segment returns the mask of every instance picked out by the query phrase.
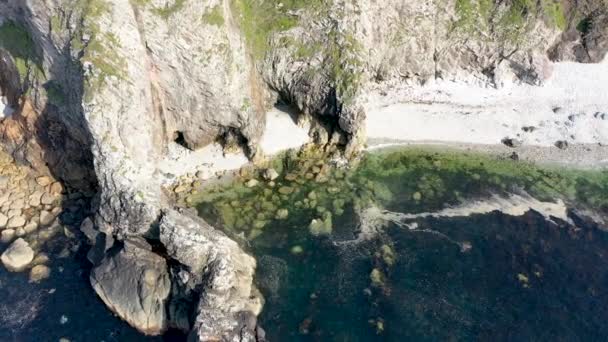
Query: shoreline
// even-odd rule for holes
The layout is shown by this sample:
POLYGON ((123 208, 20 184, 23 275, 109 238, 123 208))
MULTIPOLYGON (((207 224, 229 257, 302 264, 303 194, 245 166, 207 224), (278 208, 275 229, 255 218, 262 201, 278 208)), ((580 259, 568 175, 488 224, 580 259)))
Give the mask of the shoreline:
MULTIPOLYGON (((608 57, 600 64, 582 64, 566 62, 554 63, 552 76, 542 85, 512 84, 499 88, 486 87, 466 83, 440 80, 421 86, 396 87, 389 90, 371 89, 361 101, 367 113, 365 121, 366 142, 363 151, 372 151, 385 147, 429 146, 485 153, 534 163, 582 169, 608 169, 608 97, 604 93, 604 85, 608 83, 608 57), (504 140, 509 140, 512 146, 506 146, 504 140)), ((181 177, 196 174, 198 179, 206 180, 228 171, 234 171, 250 163, 242 152, 226 154, 217 142, 192 152, 176 143, 169 146, 170 154, 157 166, 164 184, 173 184, 181 177)), ((275 107, 267 113, 266 129, 259 143, 266 156, 271 157, 283 151, 300 147, 310 142, 309 126, 297 126, 295 114, 288 107, 275 107)))

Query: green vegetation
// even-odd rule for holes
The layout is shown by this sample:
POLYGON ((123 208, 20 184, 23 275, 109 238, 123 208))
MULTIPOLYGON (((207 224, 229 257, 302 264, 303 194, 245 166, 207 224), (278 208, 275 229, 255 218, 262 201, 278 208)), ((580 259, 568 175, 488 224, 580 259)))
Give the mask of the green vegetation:
POLYGON ((327 52, 327 58, 326 62, 331 66, 330 75, 337 93, 342 103, 347 105, 351 103, 358 91, 361 79, 361 70, 362 63, 359 56, 361 48, 359 43, 352 35, 346 34, 339 34, 332 32, 330 35, 330 41, 326 48, 327 52))
MULTIPOLYGON (((312 235, 331 234, 333 222, 348 210, 361 209, 374 205, 394 210, 413 212, 434 210, 464 202, 469 198, 524 191, 541 200, 551 201, 560 198, 569 203, 601 211, 608 211, 608 171, 587 171, 541 167, 526 163, 471 153, 409 148, 365 155, 359 165, 350 169, 335 168, 327 164, 327 156, 315 148, 308 148, 299 153, 290 152, 266 165, 280 172, 280 177, 272 182, 263 181, 258 170, 247 170, 240 173, 242 178, 230 184, 217 184, 187 198, 186 204, 197 206, 201 215, 209 219, 219 217, 225 228, 235 233, 243 232, 252 239, 262 234, 265 227, 275 220, 283 220, 282 227, 297 226, 297 222, 310 222, 309 230, 312 235), (252 179, 258 179, 251 188, 245 184, 252 179)), ((385 258, 392 259, 387 250, 385 258)))
MULTIPOLYGON (((186 2, 186 0, 173 0, 175 1, 171 4, 167 3, 165 7, 159 8, 154 8, 152 11, 159 16, 164 19, 167 20, 172 16, 181 10, 184 6, 186 2)), ((143 0, 136 0, 141 2, 143 0)))
POLYGON ((458 18, 454 23, 453 29, 466 34, 487 39, 491 33, 495 33, 497 41, 505 41, 516 44, 531 30, 531 21, 536 19, 541 13, 553 25, 562 30, 567 29, 567 20, 562 4, 556 0, 513 0, 509 2, 495 2, 491 0, 457 0, 455 7, 458 18))
POLYGON ((222 7, 219 5, 214 6, 216 7, 211 8, 208 12, 204 14, 202 19, 206 23, 210 25, 220 26, 220 27, 224 25, 224 20, 222 7))
POLYGON ((102 16, 110 13, 110 4, 105 0, 76 0, 73 5, 80 13, 82 17, 82 23, 77 29, 71 41, 71 49, 74 51, 82 51, 81 63, 85 66, 90 64, 93 68, 93 73, 88 75, 85 86, 85 100, 90 100, 93 94, 106 85, 110 78, 122 79, 125 77, 126 63, 117 51, 120 46, 120 42, 117 36, 110 32, 103 32, 100 27, 98 22, 102 16))
POLYGON ((35 48, 35 45, 28 31, 23 27, 9 20, 0 26, 0 46, 9 52, 13 57, 22 82, 30 75, 37 78, 43 78, 44 74, 42 67, 42 62, 35 48))
POLYGON ((241 29, 246 39, 252 54, 255 59, 260 59, 264 57, 269 45, 269 40, 274 33, 288 30, 294 27, 298 24, 298 18, 290 13, 291 12, 303 9, 312 10, 317 10, 324 7, 326 2, 325 0, 286 0, 281 2, 265 0, 231 0, 231 4, 238 20, 241 29))

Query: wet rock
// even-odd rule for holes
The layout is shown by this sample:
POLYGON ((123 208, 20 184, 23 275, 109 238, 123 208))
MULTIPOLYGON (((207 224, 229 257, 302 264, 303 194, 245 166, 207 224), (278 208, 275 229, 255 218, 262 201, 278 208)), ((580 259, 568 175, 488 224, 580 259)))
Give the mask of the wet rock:
POLYGON ((412 195, 412 199, 416 201, 420 201, 422 198, 422 194, 420 192, 416 192, 412 195))
POLYGON ((293 193, 294 189, 291 187, 285 186, 281 186, 283 187, 280 187, 278 191, 279 191, 280 194, 287 195, 293 193))
POLYGON ((251 188, 257 186, 259 183, 259 181, 255 179, 251 179, 245 183, 245 186, 249 188, 251 188))
POLYGON ((1 256, 0 259, 5 267, 10 271, 14 272, 18 272, 24 270, 31 263, 34 258, 34 252, 26 241, 20 238, 19 238, 10 245, 7 249, 1 256))
POLYGON ((268 181, 272 181, 276 180, 279 176, 279 173, 274 169, 270 168, 265 170, 263 175, 264 179, 268 181))
POLYGON ((506 137, 501 140, 501 142, 505 145, 509 147, 514 148, 520 147, 523 143, 521 140, 513 138, 506 137))
POLYGON ((288 215, 289 217, 289 213, 288 209, 279 209, 276 214, 275 217, 276 219, 281 220, 287 219, 288 215))
POLYGON ((29 281, 29 282, 33 283, 37 283, 49 277, 51 272, 50 268, 44 265, 36 265, 30 270, 29 281))
POLYGON ((517 152, 512 152, 510 156, 508 157, 512 160, 517 161, 519 160, 519 154, 518 156, 517 152))
POLYGON ((98 295, 107 306, 120 317, 134 327, 145 334, 156 335, 163 333, 167 329, 166 303, 170 290, 171 284, 165 259, 152 252, 149 244, 142 239, 125 240, 124 245, 118 253, 106 256, 99 265, 92 270, 90 277, 91 284, 98 295))
POLYGON ((7 228, 18 228, 22 227, 26 224, 26 220, 25 217, 21 216, 15 216, 11 218, 10 218, 7 224, 7 228))

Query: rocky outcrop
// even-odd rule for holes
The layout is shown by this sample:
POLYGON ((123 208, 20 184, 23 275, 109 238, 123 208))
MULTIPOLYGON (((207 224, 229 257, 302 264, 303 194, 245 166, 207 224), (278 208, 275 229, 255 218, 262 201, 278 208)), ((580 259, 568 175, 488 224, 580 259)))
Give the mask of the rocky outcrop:
POLYGON ((167 329, 166 303, 169 295, 171 286, 167 268, 166 260, 151 251, 151 247, 142 239, 124 240, 124 246, 114 254, 110 254, 96 267, 92 271, 90 277, 94 289, 107 306, 120 317, 145 334, 158 335, 167 329))
POLYGON ((196 149, 217 140, 227 145, 241 145, 252 159, 262 154, 258 147, 265 123, 265 111, 279 99, 299 109, 299 120, 311 120, 316 142, 343 145, 347 154, 354 154, 363 144, 365 111, 361 104, 367 94, 405 85, 417 85, 439 79, 473 82, 495 87, 514 82, 540 84, 552 72, 549 57, 558 60, 599 61, 606 54, 605 11, 602 0, 548 2, 452 0, 426 2, 394 0, 286 1, 213 0, 197 1, 165 0, 31 0, 0 1, 0 94, 16 112, 0 121, 0 140, 15 159, 50 174, 72 188, 97 190, 95 218, 81 227, 95 248, 88 256, 97 265, 90 279, 109 308, 146 333, 160 333, 169 325, 194 328, 192 335, 200 339, 254 339, 255 317, 262 306, 251 281, 256 264, 238 246, 206 224, 169 209, 173 205, 162 190, 159 166, 174 149, 196 149), (196 319, 167 299, 170 287, 171 297, 196 303, 196 319), (143 236, 168 250, 162 257, 139 240, 143 236), (570 34, 578 21, 584 24, 575 36, 570 34), (115 238, 124 243, 124 247, 113 247, 115 238), (177 264, 168 270, 165 259, 177 264))
POLYGON ((262 307, 262 297, 253 285, 253 278, 256 264, 255 259, 243 252, 236 243, 197 217, 170 210, 164 213, 160 223, 160 232, 161 242, 166 246, 168 255, 181 263, 181 269, 175 272, 178 276, 175 281, 185 293, 200 291, 200 299, 196 309, 194 324, 191 334, 192 340, 203 341, 255 341, 257 329, 256 318, 262 307))

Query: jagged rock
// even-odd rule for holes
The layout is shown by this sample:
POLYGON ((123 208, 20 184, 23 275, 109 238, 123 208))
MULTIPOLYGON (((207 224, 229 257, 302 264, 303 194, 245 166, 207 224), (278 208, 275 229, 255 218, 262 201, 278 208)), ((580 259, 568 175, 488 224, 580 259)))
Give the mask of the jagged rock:
POLYGON ((202 341, 218 340, 231 341, 255 341, 256 317, 262 309, 262 297, 252 283, 256 264, 254 259, 241 250, 237 243, 196 217, 170 210, 164 212, 160 224, 160 238, 169 256, 186 266, 189 271, 186 282, 182 279, 177 281, 182 282, 185 288, 200 288, 200 298, 196 312, 196 318, 191 335, 193 340, 202 341), (244 334, 252 338, 243 338, 244 334))
POLYGON ((124 240, 124 245, 117 253, 108 255, 102 260, 101 264, 91 271, 90 280, 95 291, 106 305, 121 318, 140 331, 146 334, 155 335, 163 333, 167 328, 166 304, 171 285, 165 259, 152 252, 150 246, 142 239, 124 240))
POLYGON ((31 263, 34 258, 34 252, 27 242, 21 238, 19 238, 13 242, 1 256, 0 258, 4 266, 10 271, 14 272, 18 272, 24 270, 31 263))

